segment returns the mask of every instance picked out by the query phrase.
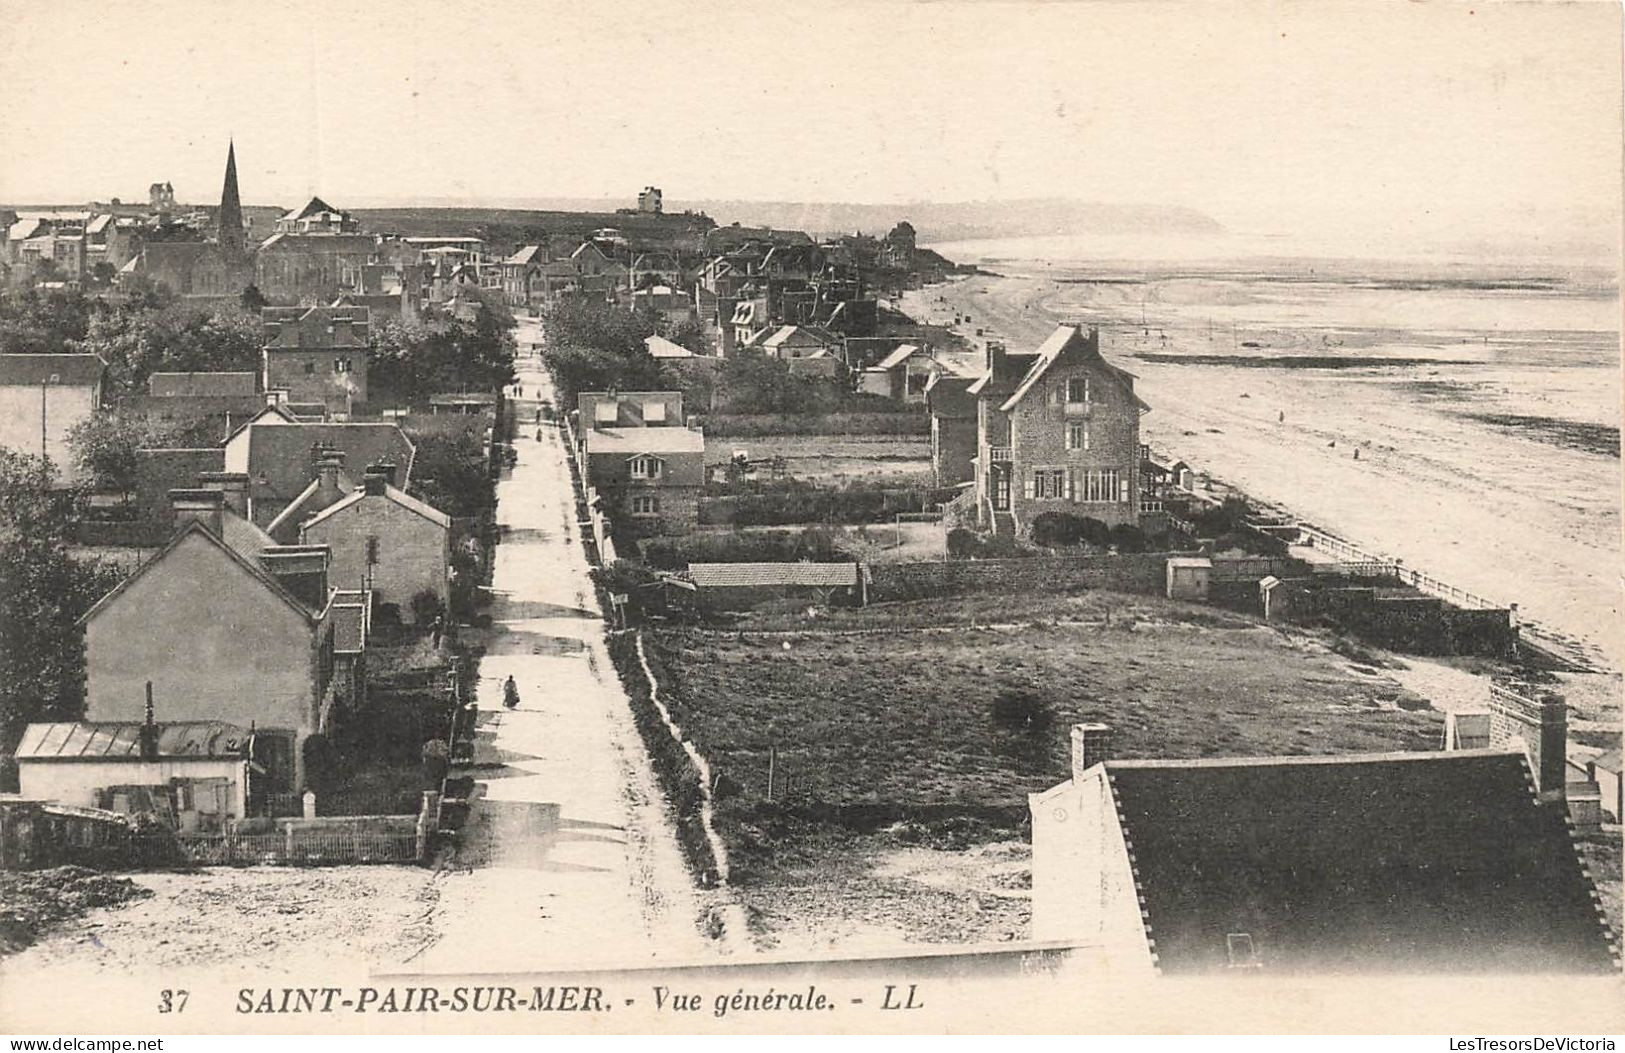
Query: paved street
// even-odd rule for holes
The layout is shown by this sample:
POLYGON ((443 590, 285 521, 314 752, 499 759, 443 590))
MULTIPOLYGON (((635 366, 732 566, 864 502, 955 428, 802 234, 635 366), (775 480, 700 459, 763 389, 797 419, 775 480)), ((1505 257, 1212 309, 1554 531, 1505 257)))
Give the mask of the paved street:
MULTIPOLYGON (((559 965, 645 961, 652 957, 691 959, 712 951, 696 926, 702 904, 688 877, 625 698, 603 645, 603 624, 578 537, 568 466, 557 430, 520 425, 517 467, 499 485, 499 517, 504 538, 497 548, 491 614, 497 631, 481 667, 474 802, 450 872, 440 880, 439 940, 407 964, 428 971, 533 969, 559 965), (501 707, 503 679, 512 674, 520 689, 521 705, 511 713, 501 707)), ((549 382, 531 351, 540 334, 533 322, 520 323, 520 422, 534 418, 539 397, 551 397, 549 382)))

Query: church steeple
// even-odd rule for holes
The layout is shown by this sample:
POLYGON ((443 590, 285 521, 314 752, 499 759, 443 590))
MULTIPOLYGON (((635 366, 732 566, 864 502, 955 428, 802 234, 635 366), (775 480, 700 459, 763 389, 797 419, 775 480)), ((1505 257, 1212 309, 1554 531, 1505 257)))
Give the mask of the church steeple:
POLYGON ((237 180, 233 141, 228 146, 228 155, 218 216, 218 238, 222 249, 231 254, 241 254, 244 248, 244 227, 237 180))

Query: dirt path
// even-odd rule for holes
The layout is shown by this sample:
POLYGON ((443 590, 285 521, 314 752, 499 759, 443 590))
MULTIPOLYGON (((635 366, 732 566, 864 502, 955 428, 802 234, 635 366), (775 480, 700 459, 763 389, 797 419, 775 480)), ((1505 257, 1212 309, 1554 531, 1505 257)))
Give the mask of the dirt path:
MULTIPOLYGON (((432 942, 401 964, 428 972, 541 968, 554 965, 645 961, 656 956, 692 958, 712 951, 698 929, 702 903, 686 871, 626 700, 603 646, 603 624, 579 539, 566 454, 556 429, 520 428, 517 466, 498 488, 503 540, 497 549, 491 615, 497 629, 481 668, 474 804, 440 889, 432 942), (511 674, 519 687, 521 703, 514 712, 502 709, 502 681, 511 674)), ((540 339, 533 322, 520 322, 522 399, 514 405, 519 421, 530 421, 540 398, 552 398, 549 379, 526 350, 540 339)))

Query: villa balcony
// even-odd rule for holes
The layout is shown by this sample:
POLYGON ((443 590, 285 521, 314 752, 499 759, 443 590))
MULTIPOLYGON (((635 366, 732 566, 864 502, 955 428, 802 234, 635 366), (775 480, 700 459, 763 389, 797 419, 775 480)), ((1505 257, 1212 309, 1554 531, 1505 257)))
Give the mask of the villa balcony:
POLYGON ((1012 447, 1006 446, 989 446, 989 463, 1008 463, 1013 461, 1013 451, 1012 447))

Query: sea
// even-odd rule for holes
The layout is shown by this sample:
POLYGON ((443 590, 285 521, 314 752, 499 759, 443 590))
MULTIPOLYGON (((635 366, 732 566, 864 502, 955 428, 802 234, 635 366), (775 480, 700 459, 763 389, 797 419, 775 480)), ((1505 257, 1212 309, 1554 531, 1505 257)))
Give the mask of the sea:
POLYGON ((1596 253, 1441 251, 1349 253, 1278 237, 1056 236, 934 243, 945 256, 988 272, 916 295, 911 307, 979 342, 999 338, 1014 350, 1037 343, 1059 321, 1099 325, 1105 355, 1137 376, 1137 391, 1153 406, 1142 422, 1142 439, 1222 481, 1496 603, 1519 604, 1520 616, 1607 669, 1625 669, 1625 634, 1621 631, 1620 307, 1618 262, 1596 253))

